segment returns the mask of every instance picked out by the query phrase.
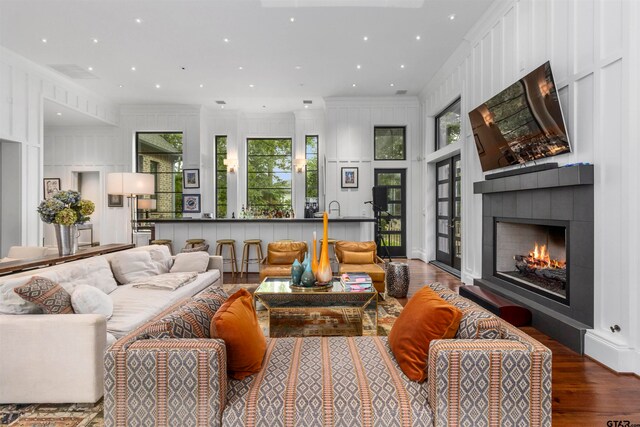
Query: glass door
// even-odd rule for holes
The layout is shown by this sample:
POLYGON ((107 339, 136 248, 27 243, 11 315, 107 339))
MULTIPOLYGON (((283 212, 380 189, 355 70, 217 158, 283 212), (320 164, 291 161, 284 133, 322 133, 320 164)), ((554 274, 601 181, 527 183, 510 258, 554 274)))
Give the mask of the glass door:
POLYGON ((382 257, 387 255, 386 248, 391 257, 406 257, 406 251, 406 169, 375 169, 375 186, 385 186, 387 190, 387 199, 388 205, 387 212, 381 212, 381 243, 377 253, 382 257))
POLYGON ((460 270, 461 264, 461 163, 459 155, 436 164, 436 260, 454 268, 460 270))

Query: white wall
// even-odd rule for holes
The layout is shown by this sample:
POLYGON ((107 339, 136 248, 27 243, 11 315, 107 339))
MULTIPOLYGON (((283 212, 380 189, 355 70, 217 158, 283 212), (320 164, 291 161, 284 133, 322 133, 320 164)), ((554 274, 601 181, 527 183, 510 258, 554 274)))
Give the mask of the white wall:
MULTIPOLYGON (((47 98, 67 107, 91 116, 107 123, 117 123, 117 109, 112 103, 90 92, 73 82, 46 68, 36 64, 0 46, 0 138, 20 144, 19 156, 14 153, 9 161, 20 163, 20 175, 12 177, 15 190, 20 192, 19 208, 20 216, 18 227, 19 239, 12 238, 7 244, 24 245, 41 245, 42 229, 36 208, 42 196, 43 99, 47 98)), ((1 245, 5 245, 5 237, 1 245)))
MULTIPOLYGON (((425 89, 421 97, 428 118, 425 136, 427 159, 434 161, 443 155, 439 152, 434 153, 433 117, 458 96, 462 97, 463 141, 447 151, 461 151, 463 166, 463 279, 467 284, 481 275, 481 196, 471 194, 473 182, 483 178, 466 113, 545 61, 550 59, 574 151, 570 154, 546 160, 562 163, 587 162, 595 164, 595 327, 586 336, 586 353, 616 370, 640 373, 640 324, 638 316, 639 299, 637 279, 639 228, 637 224, 639 195, 637 190, 640 173, 635 165, 638 157, 637 136, 638 92, 637 76, 638 54, 638 30, 634 29, 640 16, 637 3, 621 0, 571 0, 567 1, 522 0, 505 3, 495 3, 425 89), (612 333, 608 327, 616 324, 621 326, 621 333, 612 333)), ((428 197, 426 208, 431 222, 434 209, 433 197, 428 197)), ((426 179, 433 182, 435 172, 433 166, 425 166, 426 179)), ((435 239, 429 239, 428 246, 435 245, 435 239)))
POLYGON ((22 193, 16 189, 16 184, 15 177, 21 175, 20 148, 20 144, 13 142, 9 142, 0 140, 0 245, 0 258, 6 256, 9 248, 14 245, 19 244, 21 237, 20 230, 21 212, 22 202, 21 204, 22 193))
POLYGON ((326 202, 336 200, 340 203, 342 216, 373 216, 371 205, 365 205, 364 202, 372 200, 372 188, 374 184, 374 170, 385 168, 407 169, 407 208, 407 257, 424 259, 424 247, 420 238, 423 234, 422 207, 423 185, 421 173, 418 163, 422 152, 420 106, 416 97, 401 97, 369 98, 325 98, 326 110, 326 136, 323 148, 327 163, 326 178, 326 202), (373 153, 374 135, 374 126, 406 126, 406 161, 375 161, 373 153), (342 189, 340 175, 342 167, 359 167, 359 187, 355 189, 342 189))

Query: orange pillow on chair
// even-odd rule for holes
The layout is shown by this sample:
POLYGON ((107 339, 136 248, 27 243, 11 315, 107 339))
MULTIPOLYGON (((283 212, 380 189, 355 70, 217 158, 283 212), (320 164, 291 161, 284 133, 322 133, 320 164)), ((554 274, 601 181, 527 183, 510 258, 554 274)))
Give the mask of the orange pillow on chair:
POLYGON ((227 352, 227 368, 232 378, 241 379, 260 371, 266 347, 266 341, 258 322, 257 315, 253 303, 253 297, 246 289, 242 289, 231 296, 227 300, 217 311, 211 321, 211 338, 218 338, 224 340, 227 352))
POLYGON ((428 287, 424 287, 413 296, 409 300, 405 307, 396 320, 390 332, 388 341, 391 349, 400 367, 407 377, 414 381, 424 381, 427 376, 427 361, 430 342, 437 339, 449 339, 454 337, 458 329, 462 316, 461 311, 441 298, 437 293, 428 287))

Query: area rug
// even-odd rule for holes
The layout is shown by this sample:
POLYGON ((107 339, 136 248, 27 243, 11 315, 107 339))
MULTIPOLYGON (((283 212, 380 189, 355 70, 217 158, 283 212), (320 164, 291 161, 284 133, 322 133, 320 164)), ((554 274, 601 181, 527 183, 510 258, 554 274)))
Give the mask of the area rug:
MULTIPOLYGON (((102 400, 94 404, 44 404, 0 405, 0 426, 15 427, 104 427, 102 400)), ((323 329, 323 333, 327 335, 349 335, 353 332, 358 332, 357 325, 353 320, 353 313, 348 310, 336 309, 320 309, 313 312, 310 324, 305 331, 309 335, 316 335, 318 329, 323 329), (327 333, 328 326, 335 333, 327 333)), ((372 335, 387 336, 403 307, 395 298, 388 297, 383 301, 379 301, 377 308, 377 330, 373 328, 372 313, 367 313, 364 318, 362 335, 372 335)), ((253 293, 258 285, 254 284, 232 284, 223 286, 227 293, 232 294, 241 288, 245 288, 253 293)), ((266 310, 259 310, 258 317, 261 327, 268 337, 268 315, 266 310)), ((306 322, 310 319, 300 319, 306 322)))

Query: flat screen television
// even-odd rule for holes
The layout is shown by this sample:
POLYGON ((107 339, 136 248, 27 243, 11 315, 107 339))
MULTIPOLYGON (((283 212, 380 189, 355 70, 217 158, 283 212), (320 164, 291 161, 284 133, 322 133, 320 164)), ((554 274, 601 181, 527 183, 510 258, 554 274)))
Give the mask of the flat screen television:
POLYGON ((512 165, 521 164, 531 161, 570 152, 571 148, 549 61, 546 62, 478 107, 468 113, 483 172, 512 165))

